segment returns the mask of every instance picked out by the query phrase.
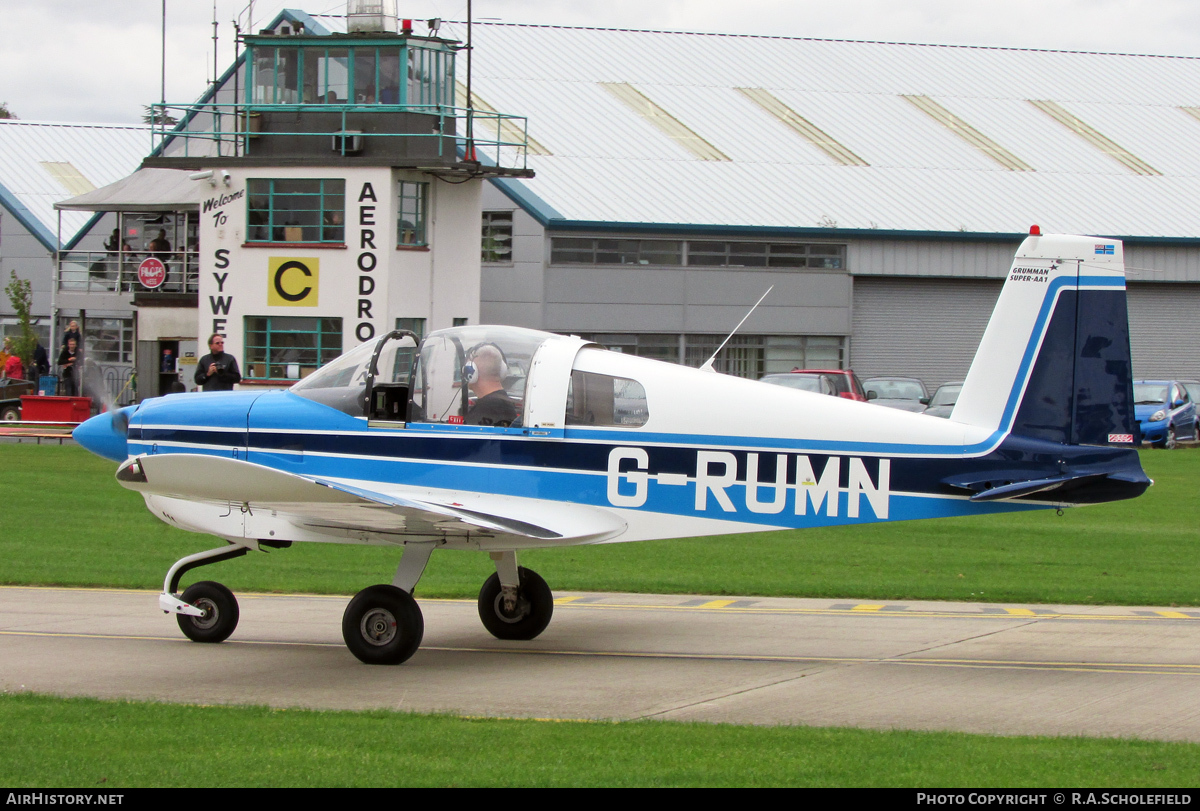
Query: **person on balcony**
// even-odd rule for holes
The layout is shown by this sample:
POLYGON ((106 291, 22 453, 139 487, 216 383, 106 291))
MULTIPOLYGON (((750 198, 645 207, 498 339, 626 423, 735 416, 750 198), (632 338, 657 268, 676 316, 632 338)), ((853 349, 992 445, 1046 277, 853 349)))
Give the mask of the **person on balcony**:
POLYGON ((169 241, 167 240, 165 230, 160 230, 157 237, 151 241, 148 247, 150 254, 161 261, 165 264, 171 256, 171 246, 169 241))

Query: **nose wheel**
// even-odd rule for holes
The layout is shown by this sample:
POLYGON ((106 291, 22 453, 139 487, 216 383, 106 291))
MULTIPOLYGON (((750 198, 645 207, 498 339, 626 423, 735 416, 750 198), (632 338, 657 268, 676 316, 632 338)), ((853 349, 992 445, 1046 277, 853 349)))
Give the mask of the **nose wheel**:
POLYGON ((189 586, 180 597, 182 601, 189 604, 202 612, 200 616, 177 614, 176 619, 181 630, 191 641, 209 643, 219 643, 228 638, 235 630, 239 621, 240 613, 236 598, 228 588, 219 583, 211 581, 202 581, 189 586))

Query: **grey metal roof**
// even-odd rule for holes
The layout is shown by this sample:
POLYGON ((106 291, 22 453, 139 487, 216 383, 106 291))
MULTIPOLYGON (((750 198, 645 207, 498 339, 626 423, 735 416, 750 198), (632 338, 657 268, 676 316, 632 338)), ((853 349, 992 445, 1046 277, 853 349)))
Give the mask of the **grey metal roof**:
MULTIPOLYGON (((80 194, 79 178, 74 184, 63 184, 62 164, 69 164, 87 185, 101 187, 125 177, 136 169, 151 147, 149 127, 132 125, 55 123, 18 120, 0 120, 0 202, 51 250, 55 247, 58 228, 58 215, 53 204, 80 194)), ((63 211, 62 216, 62 242, 67 245, 94 216, 87 211, 63 211)))
POLYGON ((55 204, 55 208, 64 211, 123 211, 142 212, 199 211, 199 197, 210 189, 208 184, 200 184, 190 179, 190 171, 161 168, 141 168, 128 176, 105 186, 55 204))
MULTIPOLYGON (((553 154, 528 156, 535 180, 501 185, 542 198, 541 219, 583 222, 785 228, 830 228, 921 232, 1020 233, 1036 222, 1046 231, 1179 238, 1200 238, 1200 120, 1181 108, 1200 106, 1200 58, 574 28, 483 23, 474 28, 473 90, 494 108, 529 117, 529 134, 553 154), (701 160, 604 88, 626 82, 729 159, 701 160), (761 88, 869 165, 843 165, 737 88, 761 88), (1032 169, 1019 172, 1006 167, 904 96, 924 96, 1032 169), (1048 113, 1049 100, 1151 169, 1142 175, 1048 113)), ((449 34, 465 40, 465 25, 454 24, 449 34)))

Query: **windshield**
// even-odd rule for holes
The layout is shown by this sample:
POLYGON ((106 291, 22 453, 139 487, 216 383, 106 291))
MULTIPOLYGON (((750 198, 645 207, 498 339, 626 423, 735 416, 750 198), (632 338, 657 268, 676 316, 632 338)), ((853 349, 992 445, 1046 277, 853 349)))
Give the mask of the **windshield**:
POLYGON ((874 379, 864 382, 864 388, 868 393, 875 392, 877 399, 890 399, 919 400, 926 395, 921 383, 914 380, 882 379, 874 379))
POLYGON ((761 382, 817 393, 830 393, 827 388, 822 386, 822 379, 819 375, 796 374, 786 374, 769 375, 760 379, 761 382))
POLYGON ((947 384, 938 388, 930 403, 930 407, 937 406, 950 406, 955 404, 961 391, 962 384, 947 384))
POLYGON ((361 345, 341 356, 290 388, 294 393, 337 409, 353 416, 364 416, 366 404, 366 384, 371 361, 378 348, 380 352, 375 384, 407 383, 415 351, 415 342, 411 336, 397 337, 396 332, 361 345))
POLYGON ((1167 385, 1160 383, 1139 383, 1134 385, 1134 395, 1135 403, 1148 405, 1165 403, 1167 399, 1167 385))

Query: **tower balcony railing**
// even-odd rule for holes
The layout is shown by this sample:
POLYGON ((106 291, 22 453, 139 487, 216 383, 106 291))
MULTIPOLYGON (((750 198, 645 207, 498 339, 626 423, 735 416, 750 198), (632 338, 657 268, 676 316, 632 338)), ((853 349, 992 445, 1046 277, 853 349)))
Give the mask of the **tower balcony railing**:
POLYGON ((199 255, 197 251, 177 251, 140 254, 135 252, 91 251, 65 251, 58 254, 58 290, 62 292, 93 293, 198 293, 199 285, 199 255), (147 288, 139 281, 138 268, 141 262, 150 255, 160 259, 166 267, 166 279, 158 288, 147 288))
POLYGON ((420 149, 423 154, 434 155, 443 163, 477 160, 506 169, 527 170, 529 142, 526 118, 492 111, 439 105, 344 103, 264 104, 152 104, 152 149, 157 150, 169 141, 160 154, 164 157, 246 157, 255 154, 254 144, 262 139, 286 136, 325 136, 344 155, 352 154, 360 144, 381 144, 385 152, 389 141, 429 142, 420 149), (380 117, 419 114, 422 131, 361 131, 357 124, 366 119, 379 124, 380 117), (306 115, 313 126, 303 126, 306 115), (284 121, 296 122, 282 129, 284 121))

